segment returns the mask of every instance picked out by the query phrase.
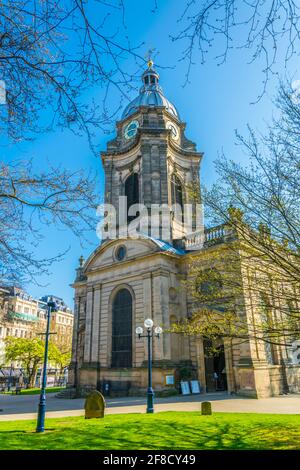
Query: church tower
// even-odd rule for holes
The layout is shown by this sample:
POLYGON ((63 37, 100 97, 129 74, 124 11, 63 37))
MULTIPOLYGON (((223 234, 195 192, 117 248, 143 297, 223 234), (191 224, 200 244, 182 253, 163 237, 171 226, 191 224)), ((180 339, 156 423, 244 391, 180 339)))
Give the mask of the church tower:
POLYGON ((185 123, 181 121, 177 108, 165 97, 159 82, 159 75, 153 67, 153 62, 149 61, 147 70, 143 73, 142 78, 143 83, 138 96, 125 107, 121 120, 116 124, 117 136, 107 144, 107 150, 102 153, 102 160, 105 173, 105 203, 114 205, 116 212, 117 233, 121 232, 121 227, 134 219, 138 215, 142 216, 139 211, 126 212, 123 201, 127 201, 127 211, 135 204, 142 204, 146 209, 149 219, 147 224, 140 227, 139 231, 147 235, 169 242, 178 246, 182 246, 182 240, 186 235, 186 228, 189 224, 191 230, 195 229, 195 203, 200 203, 200 193, 199 170, 202 154, 196 152, 195 144, 185 137, 185 123), (197 189, 197 196, 192 198, 188 189, 192 186, 197 189))
MULTIPOLYGON (((187 214, 189 203, 193 208, 200 198, 199 166, 203 155, 196 151, 195 144, 185 137, 185 125, 175 107, 165 96, 159 82, 159 75, 149 60, 148 67, 142 75, 142 84, 138 96, 126 106, 120 120, 116 124, 116 137, 107 143, 107 149, 101 155, 105 176, 105 204, 110 205, 116 210, 116 236, 105 236, 107 226, 103 227, 103 239, 100 245, 84 263, 81 258, 75 282, 75 311, 72 362, 69 381, 81 392, 98 387, 107 382, 116 393, 130 393, 147 387, 147 343, 135 334, 136 326, 143 326, 145 318, 151 318, 156 326, 160 326, 166 331, 171 324, 187 316, 186 292, 180 287, 185 275, 185 240, 187 235, 184 220, 191 218, 193 227, 195 223, 195 213, 187 214), (124 224, 130 223, 143 211, 152 216, 153 206, 158 214, 154 231, 150 222, 138 228, 138 238, 124 236, 124 224), (196 199, 191 200, 189 189, 191 185, 198 188, 196 199), (126 201, 129 212, 122 213, 120 199, 126 201), (161 215, 166 212, 169 217, 166 232, 161 215), (135 208, 135 204, 142 204, 144 208, 130 213, 130 208, 135 208)), ((174 377, 180 364, 192 364, 193 348, 189 339, 165 332, 153 341, 153 379, 156 390, 165 389, 167 375, 174 377)))

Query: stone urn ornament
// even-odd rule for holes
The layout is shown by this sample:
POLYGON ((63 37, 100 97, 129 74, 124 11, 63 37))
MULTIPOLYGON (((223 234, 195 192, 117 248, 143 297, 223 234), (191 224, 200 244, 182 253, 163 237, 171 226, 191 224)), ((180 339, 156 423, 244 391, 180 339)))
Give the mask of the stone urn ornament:
POLYGON ((104 397, 100 392, 95 390, 91 394, 90 393, 86 399, 84 407, 85 409, 85 419, 98 418, 104 418, 104 413, 106 404, 105 401, 104 397))

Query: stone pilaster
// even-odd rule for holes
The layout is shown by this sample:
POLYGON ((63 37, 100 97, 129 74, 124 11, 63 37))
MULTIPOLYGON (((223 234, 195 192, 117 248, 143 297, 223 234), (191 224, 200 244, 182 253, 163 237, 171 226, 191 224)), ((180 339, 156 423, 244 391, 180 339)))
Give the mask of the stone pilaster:
POLYGON ((87 292, 86 312, 85 329, 84 351, 84 362, 88 362, 87 363, 91 361, 91 345, 92 347, 91 340, 92 327, 93 305, 93 294, 94 292, 92 287, 88 287, 87 292))
POLYGON ((107 367, 110 365, 111 357, 111 306, 109 302, 110 301, 111 289, 108 285, 102 285, 101 292, 100 300, 101 306, 101 313, 99 339, 99 360, 102 367, 107 367))
MULTIPOLYGON (((153 274, 153 320, 155 326, 160 325, 164 329, 170 328, 169 311, 169 272, 160 270, 153 274)), ((154 337, 154 360, 171 360, 171 348, 170 333, 163 333, 160 339, 154 337)))
POLYGON ((99 362, 99 344, 100 324, 101 304, 100 291, 101 285, 94 286, 93 309, 93 320, 91 336, 91 362, 99 362))

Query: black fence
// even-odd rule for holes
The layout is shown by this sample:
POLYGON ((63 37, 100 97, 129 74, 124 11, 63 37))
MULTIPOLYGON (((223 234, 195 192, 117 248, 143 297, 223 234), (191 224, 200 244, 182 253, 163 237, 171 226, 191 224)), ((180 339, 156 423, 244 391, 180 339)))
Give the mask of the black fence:
MULTIPOLYGON (((29 384, 28 377, 25 370, 21 368, 6 367, 2 367, 0 370, 0 392, 4 392, 8 391, 19 390, 28 388, 29 384)), ((62 372, 58 369, 49 368, 47 372, 47 388, 56 387, 60 387, 66 386, 68 377, 68 370, 66 369, 62 372)), ((37 374, 35 383, 35 387, 39 388, 41 384, 41 376, 43 370, 39 369, 37 374)))

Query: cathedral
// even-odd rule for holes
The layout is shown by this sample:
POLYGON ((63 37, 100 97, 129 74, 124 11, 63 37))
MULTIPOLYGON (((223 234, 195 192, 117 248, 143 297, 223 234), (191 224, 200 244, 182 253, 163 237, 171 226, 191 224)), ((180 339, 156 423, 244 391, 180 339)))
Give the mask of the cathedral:
MULTIPOLYGON (((128 395, 143 393, 147 388, 147 341, 136 333, 136 327, 144 327, 145 319, 152 319, 154 327, 160 326, 163 331, 159 337, 153 336, 152 347, 153 369, 153 387, 156 393, 161 393, 179 390, 180 380, 199 380, 201 393, 224 391, 259 398, 284 393, 288 384, 289 391, 298 391, 299 364, 293 363, 287 350, 280 351, 280 362, 275 352, 272 357, 264 346, 251 340, 228 347, 226 340, 218 342, 218 353, 212 357, 206 353, 210 340, 199 337, 176 334, 169 331, 171 325, 191 315, 194 303, 181 282, 189 278, 188 258, 198 256, 207 264, 215 251, 230 243, 230 235, 224 226, 205 229, 201 220, 197 225, 194 209, 191 216, 192 231, 188 232, 174 207, 179 207, 184 213, 189 203, 193 204, 190 187, 198 188, 196 199, 201 203, 200 166, 203 155, 186 136, 186 125, 181 119, 177 109, 165 96, 159 82, 159 75, 150 60, 143 76, 139 95, 125 107, 120 121, 116 122, 116 137, 107 143, 107 148, 101 154, 105 177, 105 204, 115 207, 116 236, 104 236, 100 244, 86 261, 81 258, 74 284, 75 296, 72 360, 69 375, 69 385, 82 395, 94 389, 109 390, 111 394, 128 395), (127 200, 127 209, 139 203, 148 210, 152 207, 169 208, 169 230, 163 230, 159 211, 155 235, 145 224, 136 237, 123 236, 122 223, 131 222, 138 213, 127 212, 125 221, 121 218, 120 205, 123 196, 127 200)), ((244 316, 252 318, 251 305, 246 301, 244 316)))

